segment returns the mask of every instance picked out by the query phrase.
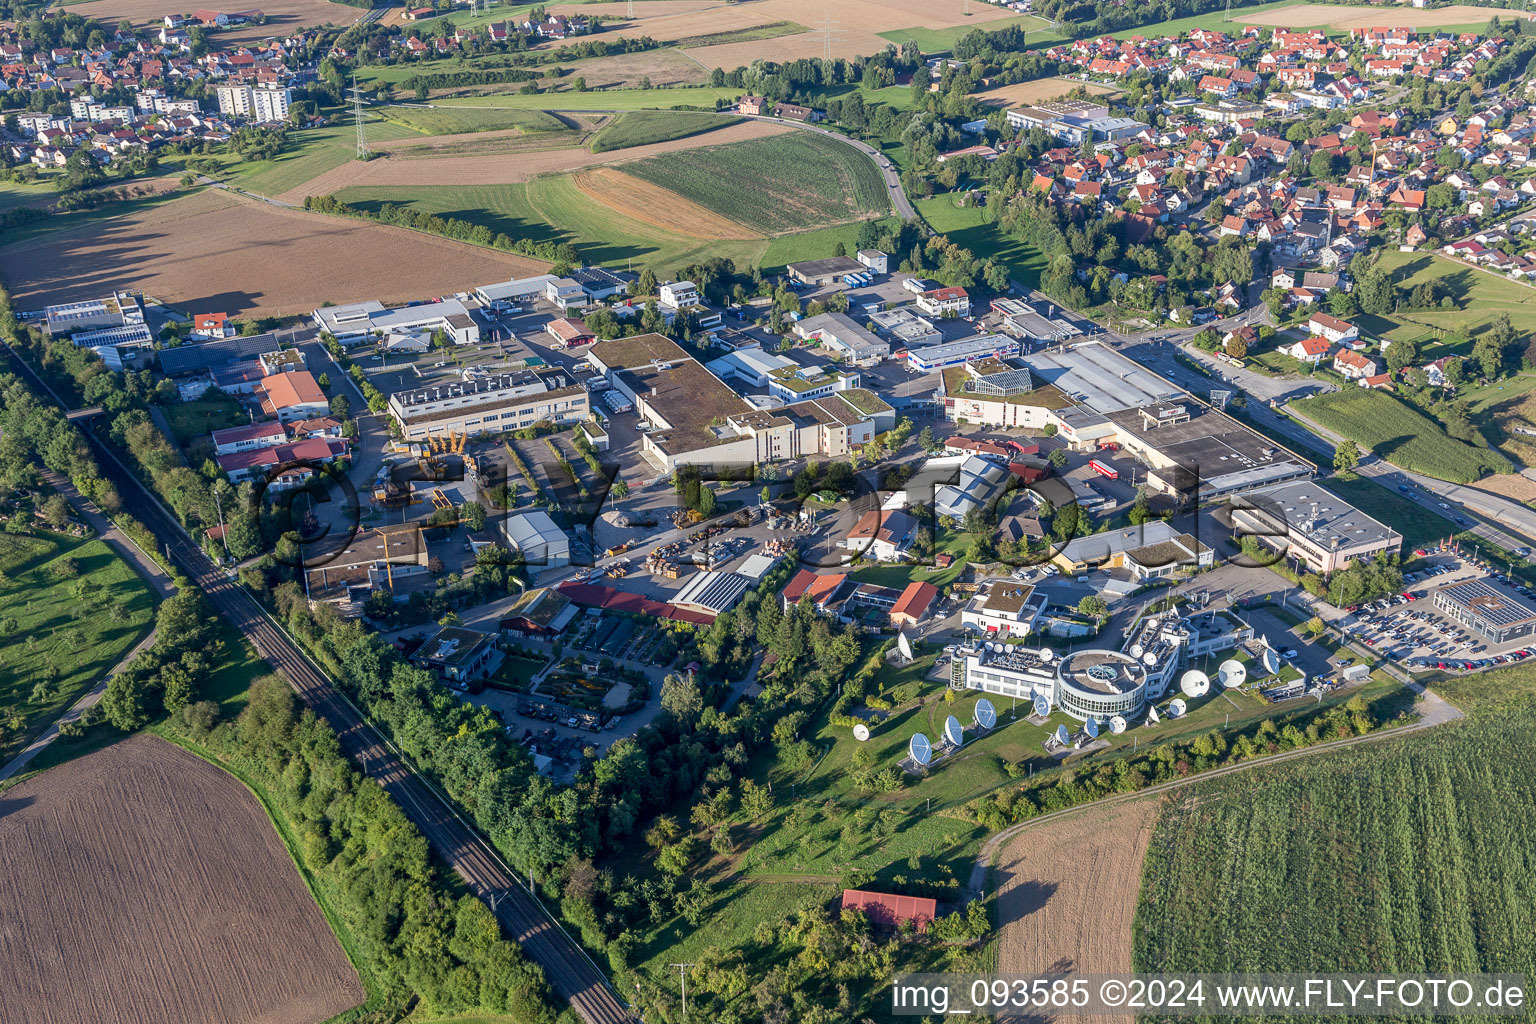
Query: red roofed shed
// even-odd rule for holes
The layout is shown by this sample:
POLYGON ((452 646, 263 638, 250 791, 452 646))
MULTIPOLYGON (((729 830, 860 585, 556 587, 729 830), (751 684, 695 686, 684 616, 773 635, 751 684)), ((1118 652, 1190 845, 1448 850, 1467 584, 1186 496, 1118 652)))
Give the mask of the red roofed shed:
POLYGON ((861 909, 875 926, 887 928, 896 928, 904 921, 911 920, 919 932, 925 931, 928 924, 935 919, 937 903, 934 899, 873 892, 846 888, 843 894, 842 909, 861 909))

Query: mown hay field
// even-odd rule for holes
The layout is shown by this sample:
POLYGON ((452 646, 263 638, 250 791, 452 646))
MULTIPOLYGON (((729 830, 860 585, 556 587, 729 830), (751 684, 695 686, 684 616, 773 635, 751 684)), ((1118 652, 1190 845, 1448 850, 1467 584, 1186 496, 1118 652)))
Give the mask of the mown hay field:
POLYGON ((1141 884, 1143 860, 1157 820, 1159 803, 1154 797, 1107 807, 1094 807, 1024 830, 1001 851, 993 868, 1000 936, 998 970, 1004 974, 1086 973, 1129 972, 1132 964, 1133 924, 1141 884))
POLYGON ((0 963, 0 1023, 12 1024, 317 1024, 362 1002, 366 993, 262 807, 239 781, 197 757, 152 735, 137 735, 23 781, 0 794, 0 920, 0 963))
POLYGON ((221 309, 245 316, 303 315, 327 301, 340 303, 368 299, 397 302, 454 291, 489 281, 545 272, 547 263, 396 227, 284 209, 211 188, 131 215, 98 220, 78 229, 51 233, 0 249, 0 272, 21 308, 86 299, 113 288, 132 287, 173 306, 221 309))
POLYGON ((1092 96, 1112 95, 1120 91, 1112 87, 1093 83, 1086 83, 1056 78, 1045 78, 1010 85, 1000 86, 973 94, 977 100, 988 105, 1008 107, 1030 105, 1060 98, 1077 88, 1083 88, 1092 96))
POLYGON ((1353 440, 1385 460, 1404 469, 1456 483, 1469 483, 1489 473, 1511 472, 1510 464, 1500 453, 1450 437, 1442 426, 1405 402, 1383 391, 1348 388, 1292 403, 1298 412, 1329 430, 1353 440))
POLYGON ((597 168, 575 173, 572 177, 576 187, 593 200, 623 215, 653 226, 697 238, 748 239, 761 237, 760 233, 680 197, 675 193, 612 168, 597 168))
POLYGON ((804 131, 768 139, 691 151, 625 165, 624 172, 654 183, 706 208, 763 233, 772 234, 816 228, 886 213, 889 209, 884 181, 868 156, 840 142, 804 131))
MULTIPOLYGON (((348 187, 421 186, 459 186, 505 184, 529 181, 537 176, 615 162, 642 159, 702 147, 716 146, 788 133, 796 129, 768 122, 746 121, 700 135, 626 149, 612 154, 597 154, 584 147, 558 144, 566 137, 552 133, 553 148, 504 153, 479 154, 472 149, 461 155, 443 155, 421 160, 417 145, 367 162, 349 161, 298 184, 278 196, 287 201, 300 203, 305 196, 331 194, 348 187)), ((453 137, 441 137, 443 143, 453 137)))
POLYGON ((1305 27, 1320 26, 1342 31, 1354 28, 1382 26, 1420 28, 1486 23, 1491 17, 1529 16, 1516 11, 1461 4, 1432 9, 1413 9, 1395 6, 1389 10, 1384 10, 1318 3, 1306 3, 1282 9, 1249 15, 1234 14, 1234 22, 1281 27, 1305 27))
MULTIPOLYGON (((1536 751, 1536 714, 1529 705, 1531 670, 1520 668, 1499 675, 1524 678, 1521 703, 1507 719, 1481 715, 1422 734, 1196 784, 1165 808, 1149 849, 1136 925, 1135 971, 1336 971, 1347 972, 1528 971, 1536 958, 1536 831, 1528 827, 1536 805, 1528 767, 1536 751)), ((1453 682, 1470 690, 1504 689, 1506 679, 1483 675, 1453 682)))

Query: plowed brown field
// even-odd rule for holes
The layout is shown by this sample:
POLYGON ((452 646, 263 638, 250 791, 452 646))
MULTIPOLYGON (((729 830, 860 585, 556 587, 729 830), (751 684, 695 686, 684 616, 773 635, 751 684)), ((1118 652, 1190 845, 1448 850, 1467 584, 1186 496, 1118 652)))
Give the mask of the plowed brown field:
POLYGON ((1258 13, 1242 19, 1244 23, 1281 27, 1325 25, 1335 29, 1378 26, 1420 28, 1439 26, 1483 23, 1492 17, 1531 16, 1517 11, 1466 5, 1456 5, 1435 9, 1411 9, 1396 7, 1387 10, 1325 4, 1302 4, 1297 6, 1258 13))
POLYGON ((762 237, 760 233, 711 211, 670 191, 612 168, 598 168, 573 174, 573 182, 580 191, 595 201, 628 217, 666 230, 701 239, 749 239, 762 237))
POLYGON ((279 208, 218 190, 209 190, 149 209, 0 248, 0 273, 23 308, 86 299, 116 288, 135 288, 169 305, 260 316, 303 314, 328 301, 339 303, 375 298, 389 303, 460 290, 490 281, 546 272, 546 263, 400 228, 279 208))
MULTIPOLYGON (((1048 972, 1102 973, 1129 972, 1132 966, 1132 925, 1138 899, 1143 859, 1157 818, 1158 801, 1154 798, 1084 811, 1025 831, 999 854, 995 872, 1002 935, 998 967, 1001 974, 1030 974, 1048 972)), ((1071 1017, 1074 1024, 1130 1021, 1128 1017, 1071 1017)))
POLYGON ((46 772, 0 795, 0 1024, 316 1024, 360 1003, 365 995, 353 970, 261 807, 239 781, 198 758, 154 736, 140 735, 46 772))
POLYGON ((627 19, 627 3, 621 2, 551 5, 551 10, 602 16, 616 35, 647 35, 663 41, 748 29, 777 22, 795 22, 814 31, 768 39, 721 43, 689 49, 687 53, 708 68, 746 65, 757 59, 781 61, 823 56, 827 43, 822 29, 830 16, 833 55, 849 57, 880 52, 888 42, 875 33, 889 30, 922 27, 938 29, 962 24, 983 27, 989 21, 1017 17, 1011 10, 985 3, 968 3, 964 0, 838 0, 834 5, 822 0, 754 0, 750 3, 724 3, 714 0, 636 0, 636 18, 627 19))
MULTIPOLYGON (((598 154, 577 146, 496 156, 474 155, 411 159, 405 154, 367 161, 350 161, 322 174, 279 197, 290 202, 302 202, 304 197, 332 194, 346 187, 514 184, 530 180, 541 174, 562 172, 590 166, 631 161, 692 148, 721 145, 774 135, 798 129, 763 121, 745 121, 702 134, 674 140, 598 154)), ((449 136, 439 138, 439 144, 457 137, 449 136)))

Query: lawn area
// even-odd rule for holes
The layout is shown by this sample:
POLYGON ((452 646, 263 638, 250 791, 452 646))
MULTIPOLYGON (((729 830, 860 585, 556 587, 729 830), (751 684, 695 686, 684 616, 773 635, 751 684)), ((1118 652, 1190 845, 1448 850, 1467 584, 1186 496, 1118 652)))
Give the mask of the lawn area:
POLYGON ((165 408, 177 440, 183 444, 205 437, 212 431, 243 424, 249 422, 249 418, 238 401, 230 395, 219 395, 176 404, 165 408))
POLYGON ((8 759, 117 663, 153 623, 153 595, 134 570, 99 540, 77 541, 56 537, 0 534, 0 629, 0 701, 0 706, 18 711, 24 719, 21 728, 0 731, 0 763, 8 759), (34 698, 34 688, 45 681, 49 685, 34 698))
POLYGON ((1038 250, 1004 233, 1001 228, 987 219, 988 209, 981 207, 960 207, 953 193, 919 200, 914 204, 922 218, 937 232, 983 259, 993 258, 1008 268, 1013 280, 1027 288, 1036 288, 1046 263, 1038 250))
MULTIPOLYGON (((1500 970, 1536 957, 1536 933, 1527 924, 1536 884, 1529 866, 1536 857, 1536 834, 1524 824, 1536 810, 1536 792, 1529 784, 1527 766, 1536 749, 1536 716, 1529 703, 1530 668, 1504 673, 1523 676, 1527 688, 1509 718, 1476 718, 1403 741, 1390 741, 1199 784, 1182 792, 1163 812, 1149 847, 1135 929, 1134 970, 1141 972, 1307 971, 1322 963, 1341 971, 1393 973, 1453 964, 1464 970, 1500 970)), ((1470 681, 1476 689, 1501 689, 1490 674, 1470 681)))
MULTIPOLYGON (((1417 252, 1407 253, 1389 250, 1382 253, 1378 266, 1390 274, 1395 285, 1401 288, 1411 288, 1424 281, 1437 280, 1455 297, 1459 308, 1447 310, 1413 310, 1397 316, 1377 318, 1399 329, 1430 333, 1430 329, 1469 336, 1475 340, 1501 313, 1508 314, 1521 340, 1529 339, 1536 330, 1536 288, 1481 270, 1472 268, 1438 255, 1417 252)), ((1398 336, 1389 330, 1388 337, 1398 336)), ((1445 353, 1434 353, 1432 358, 1445 353)))
MULTIPOLYGON (((1031 32, 1050 29, 1050 21, 1031 15, 1024 15, 1014 18, 992 20, 937 29, 918 27, 883 31, 876 34, 900 47, 909 40, 916 42, 923 53, 928 54, 947 52, 952 49, 958 40, 972 30, 995 31, 1006 27, 1017 26, 1031 32)), ((1038 41, 1040 45, 1045 45, 1050 41, 1042 34, 1038 41)))
POLYGON ((665 89, 621 89, 593 90, 582 93, 572 91, 550 92, 528 95, 513 93, 448 98, 436 102, 438 106, 502 107, 508 109, 579 110, 591 111, 683 108, 691 107, 714 111, 717 99, 732 100, 741 93, 740 89, 705 87, 682 87, 665 89))
POLYGON ((803 131, 720 146, 691 149, 624 165, 624 172, 672 191, 712 211, 764 234, 779 234, 886 214, 891 209, 882 177, 869 157, 841 142, 803 131))
POLYGON ((512 129, 528 132, 547 132, 568 130, 568 125, 544 111, 525 110, 468 108, 450 109, 439 107, 397 105, 379 108, 377 112, 386 122, 426 135, 446 135, 512 129))
MULTIPOLYGON (((356 129, 349 124, 310 129, 290 133, 291 142, 275 159, 227 164, 224 175, 234 184, 255 193, 270 196, 280 195, 356 157, 356 129)), ((375 118, 364 122, 367 135, 370 141, 384 141, 418 137, 421 133, 403 126, 375 118)))
POLYGON ((729 115, 718 115, 693 111, 630 111, 620 115, 592 138, 589 149, 598 153, 669 141, 700 134, 740 122, 741 118, 729 115))
POLYGON ((1441 425, 1389 393, 1375 390, 1350 388, 1290 403, 1293 409, 1329 430, 1358 442, 1385 460, 1404 469, 1456 483, 1470 483, 1490 473, 1511 472, 1511 465, 1498 452, 1469 444, 1448 436, 1441 425))
POLYGON ((58 197, 57 191, 48 184, 25 184, 8 181, 0 181, 0 213, 38 200, 50 201, 58 197))
POLYGON ((1445 537, 1458 533, 1461 528, 1439 514, 1365 477, 1350 475, 1334 475, 1321 481, 1325 487, 1376 520, 1388 525, 1403 535, 1403 560, 1411 559, 1413 550, 1432 545, 1445 537))

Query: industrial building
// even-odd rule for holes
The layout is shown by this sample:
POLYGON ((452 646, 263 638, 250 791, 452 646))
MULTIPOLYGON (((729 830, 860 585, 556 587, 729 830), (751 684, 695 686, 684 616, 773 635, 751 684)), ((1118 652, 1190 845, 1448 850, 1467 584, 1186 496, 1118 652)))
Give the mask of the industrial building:
POLYGON ((750 588, 754 581, 747 576, 732 572, 703 571, 690 576, 687 582, 673 597, 671 602, 674 606, 716 617, 734 607, 750 588))
POLYGON ((1396 531, 1364 513, 1309 479, 1233 497, 1229 511, 1238 534, 1252 536, 1266 547, 1292 558, 1313 572, 1325 575, 1348 568, 1358 560, 1399 553, 1403 537, 1396 531))
POLYGON ((942 396, 944 416, 951 422, 992 427, 1018 427, 1039 430, 1054 421, 1053 412, 1071 407, 1071 401, 1053 386, 1037 380, 1027 367, 990 357, 942 370, 943 387, 942 396))
POLYGON ((1103 649, 1082 650, 1062 656, 1046 647, 1038 650, 1003 643, 973 642, 957 647, 951 661, 951 686, 960 689, 973 689, 1031 704, 1040 697, 1046 704, 1081 721, 1105 722, 1116 715, 1128 720, 1144 711, 1147 699, 1147 681, 1150 664, 1118 651, 1103 649))
POLYGON ((843 313, 830 312, 800 320, 793 325, 792 332, 802 339, 817 340, 821 346, 839 354, 855 365, 872 365, 890 356, 890 344, 878 337, 843 313))
MULTIPOLYGON (((320 308, 313 311, 313 319, 320 330, 329 333, 343 343, 354 342, 371 335, 405 338, 415 335, 429 336, 438 331, 443 332, 455 345, 477 344, 480 340, 480 328, 463 303, 454 298, 441 301, 387 310, 376 300, 320 308)), ((404 341, 396 340, 395 347, 403 347, 404 341)))
POLYGON ((534 575, 547 569, 567 566, 570 562, 569 538, 542 509, 526 512, 511 515, 502 520, 502 529, 510 546, 518 553, 534 575))
POLYGON ((1096 568, 1125 568, 1138 580, 1172 575, 1182 569, 1208 568, 1213 564, 1213 550, 1189 534, 1180 531, 1165 521, 1153 519, 1141 525, 1078 537, 1055 550, 1052 561, 1062 569, 1072 572, 1081 572, 1096 568))
POLYGON ((1191 401, 1187 403, 1165 403, 1113 413, 1107 418, 1116 428, 1114 440, 1148 466, 1147 485, 1155 491, 1187 501, 1194 498, 1217 499, 1311 478, 1316 466, 1223 413, 1191 401))
POLYGON ((908 349, 931 346, 942 342, 943 336, 931 322, 905 306, 894 309, 871 312, 869 318, 879 331, 889 337, 893 346, 908 349))
POLYGON ((419 439, 429 435, 499 433, 526 427, 545 420, 558 424, 577 423, 590 416, 589 394, 563 371, 521 371, 485 376, 398 392, 390 396, 388 408, 405 439, 419 439))
POLYGON ((1019 350, 1018 341, 1000 334, 985 334, 947 343, 934 345, 915 350, 909 350, 907 359, 910 367, 920 372, 928 373, 974 361, 990 358, 1003 358, 1017 355, 1019 350))
POLYGON ((321 564, 304 572, 305 593, 312 606, 323 603, 333 604, 343 616, 355 616, 361 613, 364 603, 374 591, 383 591, 402 601, 417 584, 430 585, 428 550, 420 525, 412 524, 360 530, 339 552, 305 550, 305 557, 321 564))
POLYGON ((786 271, 791 280, 805 285, 818 286, 833 284, 846 275, 858 273, 866 269, 863 263, 848 257, 840 256, 825 259, 791 263, 786 266, 786 271))
POLYGON ((991 309, 1002 316, 1002 330, 1012 336, 1042 342, 1063 342, 1083 334, 1081 330, 1063 318, 1052 318, 1055 308, 1050 306, 1044 314, 1029 303, 1016 299, 1001 298, 993 300, 991 309))
POLYGON ((155 339, 146 324, 142 292, 129 290, 121 290, 101 299, 53 305, 45 307, 44 322, 50 337, 68 336, 76 347, 94 349, 110 369, 119 370, 132 364, 134 359, 152 348, 155 339))
POLYGON ((480 631, 458 626, 440 626, 410 657, 411 664, 432 672, 440 679, 450 684, 463 684, 486 673, 491 666, 496 655, 496 648, 492 635, 480 631))
POLYGON ((1502 590, 1484 579, 1471 579, 1440 588, 1434 595, 1434 607, 1466 626, 1489 643, 1499 644, 1536 633, 1536 607, 1502 590))

